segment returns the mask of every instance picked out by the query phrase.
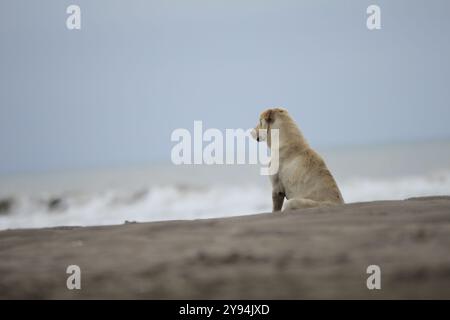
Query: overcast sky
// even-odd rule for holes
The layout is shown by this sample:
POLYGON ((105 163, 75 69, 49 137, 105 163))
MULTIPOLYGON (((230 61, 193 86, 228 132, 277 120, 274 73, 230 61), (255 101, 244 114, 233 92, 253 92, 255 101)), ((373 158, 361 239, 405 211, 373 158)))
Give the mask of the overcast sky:
POLYGON ((48 1, 1 0, 0 9, 0 174, 131 165, 170 161, 170 132, 179 127, 192 129, 194 120, 203 120, 204 127, 227 128, 250 128, 256 123, 260 111, 269 106, 285 106, 296 119, 312 145, 322 147, 450 138, 450 18, 450 1, 362 1, 210 0, 48 1), (381 30, 369 31, 366 27, 366 7, 377 3, 381 8, 381 30), (81 30, 70 31, 66 27, 66 7, 77 3, 81 8, 81 30))

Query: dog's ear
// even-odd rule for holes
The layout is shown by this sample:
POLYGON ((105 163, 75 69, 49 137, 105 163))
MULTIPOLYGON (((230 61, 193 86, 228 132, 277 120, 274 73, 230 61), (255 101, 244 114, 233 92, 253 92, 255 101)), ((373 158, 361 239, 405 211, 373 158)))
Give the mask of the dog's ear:
POLYGON ((270 123, 274 121, 274 111, 271 109, 266 110, 263 114, 263 119, 268 123, 270 123))
POLYGON ((287 113, 287 110, 281 107, 277 107, 279 108, 275 108, 274 110, 282 114, 285 113, 287 113))

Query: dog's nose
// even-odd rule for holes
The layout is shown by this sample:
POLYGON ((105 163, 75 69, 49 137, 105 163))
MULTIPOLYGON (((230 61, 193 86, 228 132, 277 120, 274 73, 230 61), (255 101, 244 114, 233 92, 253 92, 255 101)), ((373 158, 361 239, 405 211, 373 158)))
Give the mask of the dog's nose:
POLYGON ((258 143, 260 140, 260 138, 258 137, 256 139, 258 143))

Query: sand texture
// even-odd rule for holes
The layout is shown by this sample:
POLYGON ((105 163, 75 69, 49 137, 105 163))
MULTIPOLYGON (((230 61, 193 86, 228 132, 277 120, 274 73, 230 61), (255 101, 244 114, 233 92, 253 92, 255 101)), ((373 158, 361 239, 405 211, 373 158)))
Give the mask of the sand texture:
POLYGON ((387 298, 450 298, 450 197, 429 197, 397 201, 382 201, 294 211, 287 214, 271 213, 240 217, 187 221, 176 221, 149 223, 130 223, 114 226, 86 227, 62 227, 56 228, 0 231, 0 298, 65 298, 142 298, 146 299, 163 298, 251 299, 356 298, 370 299, 387 298), (68 290, 66 286, 66 267, 77 264, 81 269, 81 290, 68 290), (381 290, 368 290, 366 284, 368 265, 378 265, 381 269, 381 290))

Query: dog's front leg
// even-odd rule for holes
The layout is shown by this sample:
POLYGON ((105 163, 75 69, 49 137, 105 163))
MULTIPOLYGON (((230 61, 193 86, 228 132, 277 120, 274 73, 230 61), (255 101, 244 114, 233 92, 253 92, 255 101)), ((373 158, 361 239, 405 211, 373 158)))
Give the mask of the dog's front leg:
POLYGON ((280 211, 282 208, 285 196, 286 195, 282 192, 273 191, 272 193, 273 207, 273 212, 278 211, 280 211))

